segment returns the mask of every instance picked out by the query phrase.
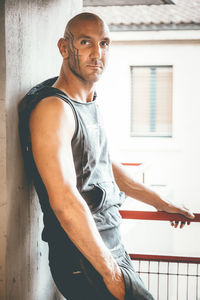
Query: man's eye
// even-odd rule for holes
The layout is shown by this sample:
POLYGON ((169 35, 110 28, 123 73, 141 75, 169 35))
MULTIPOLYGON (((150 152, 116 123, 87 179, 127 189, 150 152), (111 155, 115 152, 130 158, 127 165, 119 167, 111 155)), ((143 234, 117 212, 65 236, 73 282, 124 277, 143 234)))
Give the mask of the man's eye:
POLYGON ((109 46, 109 42, 107 41, 102 41, 101 44, 101 46, 109 46))
POLYGON ((82 40, 81 43, 81 45, 88 45, 89 43, 89 41, 87 40, 82 40))

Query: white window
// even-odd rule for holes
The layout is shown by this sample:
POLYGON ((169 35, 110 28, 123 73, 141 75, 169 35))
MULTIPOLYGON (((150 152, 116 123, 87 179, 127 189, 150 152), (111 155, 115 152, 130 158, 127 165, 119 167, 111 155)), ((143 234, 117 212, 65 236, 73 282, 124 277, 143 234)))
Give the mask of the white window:
POLYGON ((131 66, 131 132, 131 136, 138 137, 172 137, 172 80, 173 70, 172 66, 131 66))

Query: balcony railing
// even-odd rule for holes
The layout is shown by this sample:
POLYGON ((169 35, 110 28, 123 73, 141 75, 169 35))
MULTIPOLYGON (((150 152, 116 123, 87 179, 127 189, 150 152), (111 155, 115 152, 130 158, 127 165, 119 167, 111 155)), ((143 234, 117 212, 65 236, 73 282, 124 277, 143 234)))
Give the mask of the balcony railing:
MULTIPOLYGON (((173 256, 157 255, 135 254, 130 254, 131 259, 134 260, 134 268, 140 275, 148 289, 157 300, 200 300, 200 257, 187 257, 173 256)), ((189 221, 184 216, 177 214, 170 214, 162 212, 133 211, 132 211, 122 210, 120 211, 122 218, 127 219, 166 221, 189 221)), ((200 214, 195 214, 195 218, 189 222, 200 222, 200 214)))

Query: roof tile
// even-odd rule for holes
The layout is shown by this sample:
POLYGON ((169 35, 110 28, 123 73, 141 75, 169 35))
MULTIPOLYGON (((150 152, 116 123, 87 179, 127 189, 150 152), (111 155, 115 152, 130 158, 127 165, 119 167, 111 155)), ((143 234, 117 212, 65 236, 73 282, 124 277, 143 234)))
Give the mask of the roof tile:
POLYGON ((84 7, 83 11, 93 12, 99 15, 106 21, 108 25, 127 25, 131 24, 133 25, 164 24, 189 24, 193 23, 200 24, 200 0, 175 0, 176 5, 143 5, 121 6, 112 6, 84 7))

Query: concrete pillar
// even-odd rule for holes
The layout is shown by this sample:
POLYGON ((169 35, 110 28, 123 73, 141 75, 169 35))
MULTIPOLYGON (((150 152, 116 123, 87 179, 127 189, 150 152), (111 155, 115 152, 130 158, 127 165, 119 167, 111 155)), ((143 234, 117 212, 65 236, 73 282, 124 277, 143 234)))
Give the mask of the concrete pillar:
POLYGON ((45 79, 58 74, 61 60, 56 44, 59 37, 63 35, 65 24, 70 17, 79 12, 82 6, 82 0, 5 0, 0 0, 0 7, 0 106, 0 230, 0 300, 26 300, 61 299, 52 281, 48 266, 48 256, 46 244, 41 241, 42 221, 41 212, 34 189, 26 184, 18 135, 18 125, 17 104, 26 92, 35 84, 45 79))

